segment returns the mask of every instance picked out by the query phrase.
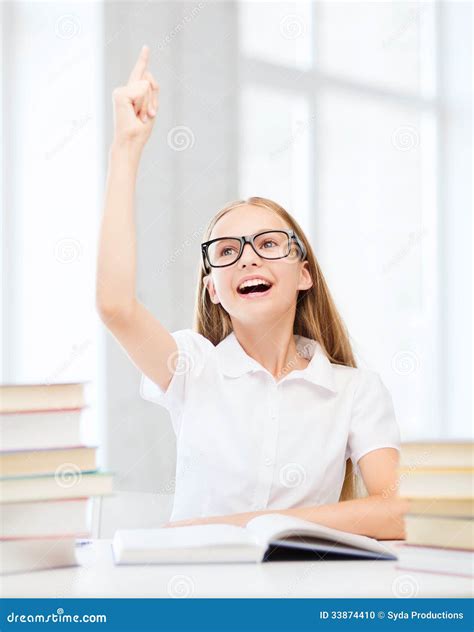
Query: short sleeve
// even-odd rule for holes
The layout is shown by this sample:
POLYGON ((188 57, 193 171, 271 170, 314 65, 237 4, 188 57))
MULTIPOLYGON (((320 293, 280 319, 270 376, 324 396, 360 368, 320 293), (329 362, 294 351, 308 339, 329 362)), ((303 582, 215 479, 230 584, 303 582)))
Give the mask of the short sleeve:
POLYGON ((183 407, 190 383, 202 370, 209 352, 213 347, 212 343, 205 337, 191 329, 184 329, 170 332, 177 344, 178 361, 176 365, 175 371, 166 391, 165 391, 142 372, 140 387, 140 394, 142 398, 164 407, 171 413, 179 413, 183 407))
POLYGON ((396 419, 391 395, 378 374, 368 369, 360 369, 359 383, 354 394, 354 398, 346 452, 346 458, 351 458, 355 471, 358 471, 357 463, 362 456, 376 449, 389 447, 400 450, 400 432, 396 419))

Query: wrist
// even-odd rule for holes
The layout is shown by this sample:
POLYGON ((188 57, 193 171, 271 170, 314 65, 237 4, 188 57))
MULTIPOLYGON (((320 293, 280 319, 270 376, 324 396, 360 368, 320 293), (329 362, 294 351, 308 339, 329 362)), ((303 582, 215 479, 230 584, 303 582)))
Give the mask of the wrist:
POLYGON ((127 139, 114 138, 110 146, 109 153, 109 160, 122 159, 126 159, 137 163, 140 159, 143 147, 131 140, 127 139))

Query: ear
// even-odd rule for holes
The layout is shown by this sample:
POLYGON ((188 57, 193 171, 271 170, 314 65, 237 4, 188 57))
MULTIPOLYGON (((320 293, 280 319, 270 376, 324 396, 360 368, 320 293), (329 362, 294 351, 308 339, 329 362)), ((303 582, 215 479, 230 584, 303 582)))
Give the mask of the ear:
POLYGON ((211 300, 214 304, 218 304, 220 301, 217 295, 214 284, 211 274, 209 274, 203 277, 203 281, 204 285, 208 291, 211 300))
POLYGON ((298 286, 298 290, 305 290, 310 288, 314 285, 310 274, 309 265, 308 261, 303 261, 300 271, 300 278, 298 286))

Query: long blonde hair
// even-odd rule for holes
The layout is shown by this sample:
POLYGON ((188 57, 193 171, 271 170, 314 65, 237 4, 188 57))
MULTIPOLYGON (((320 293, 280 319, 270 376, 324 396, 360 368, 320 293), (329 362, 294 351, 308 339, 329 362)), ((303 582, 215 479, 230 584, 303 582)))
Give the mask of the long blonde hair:
MULTIPOLYGON (((311 246, 302 229, 293 217, 282 207, 272 200, 261 197, 251 197, 245 200, 239 200, 229 203, 212 218, 205 229, 202 241, 208 241, 215 225, 224 215, 238 206, 245 204, 264 207, 273 211, 283 219, 288 227, 294 230, 306 248, 309 271, 314 284, 308 290, 300 290, 298 294, 293 333, 318 341, 330 362, 356 368, 356 364, 345 326, 336 308, 311 246)), ((196 294, 193 329, 208 339, 215 345, 222 341, 233 330, 230 317, 220 303, 213 303, 204 284, 204 278, 207 274, 203 261, 199 271, 196 294)), ((351 460, 347 459, 345 477, 339 501, 355 498, 359 495, 358 485, 351 460)))

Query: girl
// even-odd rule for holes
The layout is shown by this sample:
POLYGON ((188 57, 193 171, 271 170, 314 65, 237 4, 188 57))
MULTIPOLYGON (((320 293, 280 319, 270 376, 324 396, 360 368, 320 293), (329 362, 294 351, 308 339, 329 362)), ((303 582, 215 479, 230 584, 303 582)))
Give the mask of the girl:
POLYGON ((135 297, 135 243, 133 217, 133 196, 141 152, 151 132, 158 107, 158 85, 147 67, 150 50, 144 46, 126 85, 113 91, 115 131, 110 151, 104 216, 101 229, 97 275, 97 308, 102 319, 142 373, 140 395, 168 409, 177 438, 176 487, 172 517, 167 526, 216 522, 244 525, 253 517, 270 512, 284 513, 343 530, 382 539, 404 539, 403 515, 408 509, 407 502, 397 496, 400 437, 390 395, 375 371, 357 368, 347 335, 307 238, 293 217, 275 202, 257 196, 229 204, 211 220, 202 242, 194 327, 169 333, 135 297), (353 465, 362 476, 366 494, 358 499, 353 465))

